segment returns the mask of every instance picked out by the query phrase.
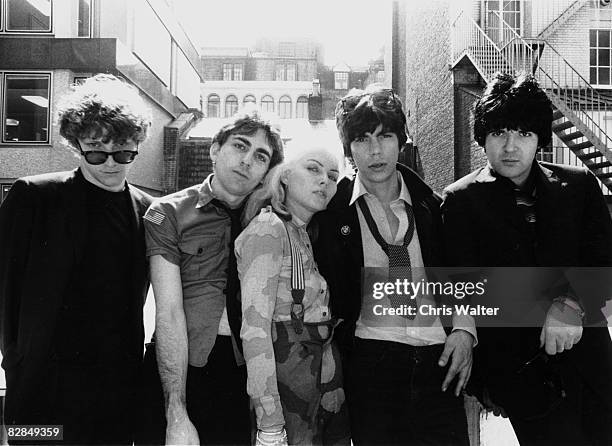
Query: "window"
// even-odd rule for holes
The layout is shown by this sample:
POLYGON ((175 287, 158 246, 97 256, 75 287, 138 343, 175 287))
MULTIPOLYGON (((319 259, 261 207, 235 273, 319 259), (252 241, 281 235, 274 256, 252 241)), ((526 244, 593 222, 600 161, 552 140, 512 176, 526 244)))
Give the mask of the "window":
POLYGON ((287 119, 288 119, 292 117, 291 108, 292 104, 291 99, 287 96, 282 96, 279 100, 279 114, 280 118, 287 119))
POLYGON ((207 105, 207 117, 210 118, 218 118, 220 114, 220 100, 219 96, 215 94, 211 94, 208 98, 207 105))
POLYGON ((91 37, 92 7, 92 0, 78 0, 78 37, 91 37))
POLYGON ((348 89, 348 81, 349 73, 347 72, 336 72, 334 73, 335 77, 335 84, 334 88, 337 90, 344 90, 348 89))
POLYGON ((4 109, 3 121, 2 142, 9 143, 49 143, 48 131, 49 125, 49 100, 50 74, 5 74, 3 85, 4 109))
POLYGON ((237 112, 238 108, 238 101, 237 97, 233 95, 229 95, 226 99, 225 104, 225 117, 231 117, 237 112))
POLYGON ((296 81, 296 65, 293 63, 280 63, 276 65, 276 80, 287 81, 296 81))
POLYGON ((590 29, 590 38, 590 83, 594 85, 612 85, 610 72, 612 67, 611 60, 611 29, 590 29))
POLYGON ((282 57, 295 57, 295 46, 296 46, 294 42, 280 42, 279 45, 279 56, 282 57))
POLYGON ((142 0, 133 1, 135 5, 134 30, 134 52, 166 86, 170 86, 172 61, 172 40, 168 31, 151 7, 146 1, 142 0))
POLYGON ((309 99, 304 96, 300 96, 297 100, 296 105, 296 118, 307 118, 308 116, 308 100, 309 99))
POLYGON ((248 95, 244 97, 243 101, 243 105, 247 105, 245 104, 250 103, 256 104, 256 100, 254 96, 252 95, 248 95))
POLYGON ((500 15, 503 20, 519 34, 521 34, 521 0, 513 0, 509 1, 503 0, 485 0, 485 11, 486 31, 488 36, 495 42, 502 42, 504 37, 503 34, 503 26, 499 19, 500 15))
POLYGON ((20 32, 51 32, 51 22, 52 4, 51 0, 6 0, 7 31, 20 32))
POLYGON ((223 80, 232 80, 239 81, 243 80, 243 64, 239 63, 234 64, 230 63, 223 63, 223 80))
POLYGON ((262 97, 261 102, 261 107, 262 111, 267 112, 274 112, 274 101, 272 97, 268 95, 262 97))

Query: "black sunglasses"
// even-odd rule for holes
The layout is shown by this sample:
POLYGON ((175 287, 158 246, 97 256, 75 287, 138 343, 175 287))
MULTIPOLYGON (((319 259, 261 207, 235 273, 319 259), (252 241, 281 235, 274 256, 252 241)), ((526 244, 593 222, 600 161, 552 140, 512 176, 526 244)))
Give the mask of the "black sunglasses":
POLYGON ((101 151, 83 151, 81 148, 81 153, 85 158, 88 163, 92 165, 100 165, 106 162, 109 156, 113 157, 114 161, 120 164, 128 164, 134 161, 135 158, 139 151, 134 151, 124 150, 111 152, 101 151))

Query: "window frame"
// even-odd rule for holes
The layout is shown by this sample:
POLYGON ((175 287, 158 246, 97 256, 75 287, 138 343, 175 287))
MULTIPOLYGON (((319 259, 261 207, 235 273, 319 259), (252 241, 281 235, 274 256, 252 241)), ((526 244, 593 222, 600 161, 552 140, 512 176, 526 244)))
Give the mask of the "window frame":
POLYGON ((292 119, 292 109, 293 103, 290 96, 286 95, 282 95, 278 101, 278 114, 281 119, 292 119), (288 111, 288 116, 283 116, 285 111, 288 111))
POLYGON ((78 9, 80 7, 80 2, 83 0, 77 0, 79 3, 78 2, 77 12, 77 38, 92 38, 93 36, 93 26, 95 2, 97 0, 89 0, 89 27, 88 34, 83 36, 79 35, 79 23, 78 25, 79 13, 80 12, 78 9))
POLYGON ((336 71, 338 72, 334 72, 334 89, 337 90, 348 90, 349 78, 349 72, 345 71, 336 71), (339 85, 341 81, 345 87, 339 89, 339 85), (343 77, 340 82, 339 80, 339 76, 343 77))
POLYGON ((599 27, 594 28, 590 26, 589 31, 589 57, 588 55, 589 62, 588 66, 589 68, 589 83, 593 86, 599 88, 612 89, 612 29, 608 29, 599 27), (608 51, 608 65, 599 65, 599 57, 600 51, 607 49, 608 51), (606 47, 599 46, 600 32, 606 32, 608 35, 608 46, 606 47), (608 83, 600 83, 600 70, 607 68, 608 74, 608 83), (595 46, 592 46, 591 37, 591 32, 595 32, 596 39, 595 42, 595 46), (591 65, 591 55, 594 50, 595 54, 595 64, 591 65), (595 70, 595 78, 593 78, 593 70, 595 70))
POLYGON ((52 145, 51 133, 51 125, 53 86, 53 72, 47 71, 32 71, 4 70, 0 72, 0 125, 0 147, 5 146, 25 145, 44 146, 52 145), (46 78, 48 81, 48 102, 46 122, 47 133, 47 137, 45 141, 5 141, 6 129, 6 122, 7 98, 6 89, 8 76, 18 76, 22 78, 46 78))
POLYGON ((299 119, 306 118, 307 120, 309 116, 308 103, 308 97, 303 95, 300 95, 296 100, 296 118, 299 119), (301 105, 299 104, 304 104, 304 108, 303 106, 304 111, 303 116, 300 116, 300 115, 299 111, 303 108, 299 106, 301 105))
POLYGON ((8 0, 0 0, 0 32, 13 35, 45 35, 54 34, 54 0, 49 0, 50 6, 49 21, 49 25, 48 30, 9 30, 9 15, 8 13, 9 9, 8 0))
POLYGON ((281 62, 277 62, 275 66, 275 81, 287 81, 292 82, 298 80, 298 71, 296 62, 290 62, 285 61, 281 62), (289 67, 293 67, 293 79, 288 79, 288 74, 290 71, 289 67))
POLYGON ((229 118, 230 118, 237 112, 239 108, 239 104, 238 97, 234 94, 230 93, 225 97, 224 104, 224 117, 229 118), (234 112, 228 113, 228 101, 230 98, 234 98, 236 100, 231 102, 232 103, 236 102, 235 103, 235 107, 237 108, 233 111, 234 112))
POLYGON ((261 97, 260 102, 260 106, 262 110, 261 111, 274 113, 275 111, 275 103, 274 99, 272 95, 266 94, 261 97), (268 102, 267 98, 271 99, 268 102), (268 107, 271 103, 271 110, 270 107, 268 107), (266 107, 264 109, 264 105, 265 103, 266 107))
POLYGON ((252 94, 249 94, 245 95, 242 101, 243 106, 247 104, 248 103, 252 103, 257 104, 256 97, 252 94), (251 100, 247 101, 247 98, 252 98, 252 102, 251 100))
POLYGON ((219 118, 221 113, 221 99, 219 95, 215 93, 212 93, 207 96, 206 103, 207 118, 219 118), (217 100, 216 104, 217 106, 217 112, 215 116, 211 116, 210 113, 210 108, 211 101, 210 103, 211 98, 216 98, 217 100))

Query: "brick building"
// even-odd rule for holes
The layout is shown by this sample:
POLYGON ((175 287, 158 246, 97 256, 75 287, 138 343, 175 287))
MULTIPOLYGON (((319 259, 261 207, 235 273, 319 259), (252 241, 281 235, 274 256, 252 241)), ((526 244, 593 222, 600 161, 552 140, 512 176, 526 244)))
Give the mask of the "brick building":
POLYGON ((168 184, 168 171, 175 149, 163 144, 174 140, 165 133, 173 133, 183 126, 190 127, 200 110, 199 53, 175 18, 170 2, 162 0, 137 0, 126 2, 119 0, 0 0, 0 120, 2 128, 0 143, 0 181, 4 195, 18 177, 46 172, 73 169, 78 163, 78 157, 66 147, 54 121, 58 100, 80 79, 103 71, 125 78, 136 87, 151 110, 153 120, 149 138, 141 145, 140 152, 128 176, 129 181, 155 195, 166 193, 172 186, 168 184))
POLYGON ((612 38, 612 10, 607 0, 527 0, 503 2, 484 0, 439 0, 431 2, 395 1, 393 11, 393 34, 391 63, 387 60, 387 69, 393 70, 392 85, 405 100, 411 133, 420 150, 427 180, 437 191, 486 162, 481 149, 473 142, 471 114, 474 101, 481 95, 485 84, 495 71, 532 72, 546 90, 555 107, 554 137, 552 145, 539 155, 547 161, 588 166, 601 181, 602 189, 607 195, 612 184, 611 160, 612 156, 610 91, 612 87, 612 38))

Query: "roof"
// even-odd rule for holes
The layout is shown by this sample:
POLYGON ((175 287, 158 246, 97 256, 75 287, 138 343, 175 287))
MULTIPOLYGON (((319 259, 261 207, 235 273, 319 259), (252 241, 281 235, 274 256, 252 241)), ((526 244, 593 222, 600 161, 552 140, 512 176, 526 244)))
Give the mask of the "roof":
POLYGON ((249 49, 246 47, 202 47, 200 51, 202 57, 249 57, 249 49))

